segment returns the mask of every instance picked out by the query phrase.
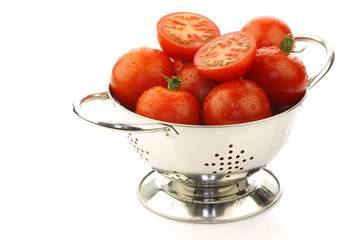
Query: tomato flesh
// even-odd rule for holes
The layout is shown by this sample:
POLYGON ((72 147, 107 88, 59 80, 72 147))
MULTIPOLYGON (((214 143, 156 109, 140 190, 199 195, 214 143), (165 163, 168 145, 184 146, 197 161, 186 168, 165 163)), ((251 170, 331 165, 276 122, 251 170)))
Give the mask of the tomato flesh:
POLYGON ((194 62, 197 69, 205 76, 211 79, 222 82, 243 76, 250 68, 255 58, 256 48, 255 38, 250 34, 243 32, 233 32, 218 37, 201 47, 194 57, 194 62))
POLYGON ((167 55, 176 60, 179 60, 187 62, 192 61, 195 54, 201 46, 210 40, 220 35, 220 31, 214 22, 204 16, 198 14, 186 12, 177 12, 166 15, 159 20, 157 25, 158 41, 162 49, 167 55))

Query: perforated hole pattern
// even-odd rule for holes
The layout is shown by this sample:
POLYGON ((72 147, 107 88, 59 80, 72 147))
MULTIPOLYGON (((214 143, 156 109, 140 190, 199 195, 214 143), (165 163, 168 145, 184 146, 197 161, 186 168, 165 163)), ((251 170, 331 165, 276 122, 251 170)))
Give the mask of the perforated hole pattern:
MULTIPOLYGON (((246 163, 253 161, 255 156, 245 157, 245 150, 241 149, 235 149, 234 144, 229 144, 227 154, 221 155, 218 153, 214 153, 214 160, 204 163, 205 167, 209 168, 209 173, 215 175, 222 175, 226 174, 224 178, 229 178, 232 173, 239 172, 246 170, 246 163)), ((150 162, 150 152, 147 150, 140 147, 139 140, 135 137, 133 137, 130 132, 127 137, 134 150, 140 155, 141 159, 145 160, 146 162, 150 162)), ((200 181, 193 180, 193 177, 189 176, 179 173, 175 170, 164 173, 164 175, 173 180, 185 183, 195 183, 200 181)), ((205 185, 209 182, 202 180, 201 183, 205 185)), ((208 174, 207 172, 203 174, 208 174)))
POLYGON ((234 172, 235 171, 240 171, 244 170, 246 162, 251 161, 255 158, 252 156, 248 158, 243 157, 245 150, 235 151, 233 149, 233 144, 231 144, 227 147, 229 147, 228 154, 225 156, 221 156, 217 153, 214 154, 215 158, 215 161, 205 163, 204 165, 207 167, 211 168, 213 174, 222 173, 222 174, 226 173, 228 174, 224 177, 230 177, 230 174, 234 172))
POLYGON ((141 159, 144 159, 145 161, 149 161, 149 155, 150 155, 149 151, 146 150, 140 147, 139 148, 138 140, 137 138, 133 138, 130 132, 127 137, 134 150, 140 155, 141 159))

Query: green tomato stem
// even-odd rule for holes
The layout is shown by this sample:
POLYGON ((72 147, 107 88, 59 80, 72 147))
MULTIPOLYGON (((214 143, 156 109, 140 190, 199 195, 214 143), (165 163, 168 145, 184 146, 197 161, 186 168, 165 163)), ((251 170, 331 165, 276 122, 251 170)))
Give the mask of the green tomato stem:
POLYGON ((292 51, 292 47, 295 41, 291 38, 291 35, 293 34, 289 34, 285 36, 282 40, 280 46, 280 51, 286 54, 287 55, 292 51))
POLYGON ((168 86, 167 86, 169 90, 175 91, 179 91, 178 90, 180 86, 180 83, 182 83, 182 79, 181 81, 180 76, 173 76, 170 78, 164 75, 162 75, 166 80, 168 82, 168 86))
POLYGON ((287 35, 282 39, 280 46, 280 51, 288 55, 291 53, 300 53, 305 50, 306 46, 301 50, 299 51, 293 51, 292 49, 293 45, 295 42, 296 41, 292 38, 291 37, 292 34, 291 33, 287 35))

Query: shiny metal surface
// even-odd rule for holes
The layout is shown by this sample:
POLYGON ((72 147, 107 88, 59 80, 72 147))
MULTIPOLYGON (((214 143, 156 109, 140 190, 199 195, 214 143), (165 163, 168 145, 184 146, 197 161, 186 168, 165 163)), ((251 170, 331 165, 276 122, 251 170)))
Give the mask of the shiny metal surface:
POLYGON ((151 210, 161 215, 172 219, 189 222, 204 223, 210 223, 227 222, 242 219, 260 213, 275 203, 280 196, 282 190, 279 181, 270 171, 263 169, 250 177, 224 187, 190 187, 184 184, 173 181, 153 171, 148 174, 141 182, 138 189, 138 194, 139 198, 144 205, 151 210))
POLYGON ((76 114, 83 119, 98 126, 126 133, 130 144, 139 155, 154 171, 143 180, 139 188, 139 197, 146 206, 163 215, 186 221, 226 221, 230 219, 238 219, 258 213, 277 200, 280 193, 280 186, 273 174, 264 169, 276 156, 288 139, 297 112, 309 91, 330 69, 334 60, 334 49, 320 38, 311 36, 298 36, 297 40, 319 43, 327 52, 326 64, 319 73, 310 79, 308 88, 305 95, 296 105, 281 113, 266 119, 247 123, 221 126, 213 126, 172 124, 151 119, 138 115, 124 108, 112 95, 110 87, 107 92, 89 95, 74 101, 73 109, 76 114), (92 103, 111 103, 111 110, 120 114, 119 118, 105 119, 92 109, 92 103), (162 205, 164 200, 168 203, 171 199, 179 209, 167 212, 157 209, 156 205, 162 205), (252 196, 253 201, 266 195, 267 190, 261 187, 263 185, 271 189, 269 199, 265 198, 265 202, 254 207, 247 196, 252 196), (196 212, 195 209, 202 209, 202 211, 216 211, 214 219, 208 218, 196 212), (230 214, 229 219, 224 218, 223 214, 230 214), (189 211, 192 206, 197 206, 193 211, 189 211), (181 216, 180 211, 185 211, 181 216), (85 107, 89 104, 89 108, 85 107))
MULTIPOLYGON (((84 120, 102 127, 110 128, 110 129, 122 131, 127 132, 140 132, 142 133, 164 131, 167 134, 176 136, 176 132, 171 125, 155 123, 153 122, 136 124, 131 122, 125 123, 115 122, 111 120, 106 119, 98 120, 98 117, 93 117, 95 116, 89 114, 90 112, 84 109, 84 105, 94 102, 107 102, 114 103, 116 102, 110 94, 110 88, 109 91, 100 93, 90 94, 82 98, 76 99, 73 103, 73 110, 78 116, 84 120)), ((123 109, 127 111, 129 110, 123 109)))
POLYGON ((326 74, 331 68, 333 64, 335 57, 335 52, 332 46, 328 44, 325 40, 317 36, 303 35, 300 36, 296 35, 295 37, 296 41, 307 42, 311 42, 319 44, 326 50, 326 59, 324 67, 316 74, 314 76, 309 79, 308 88, 310 89, 316 85, 326 74))

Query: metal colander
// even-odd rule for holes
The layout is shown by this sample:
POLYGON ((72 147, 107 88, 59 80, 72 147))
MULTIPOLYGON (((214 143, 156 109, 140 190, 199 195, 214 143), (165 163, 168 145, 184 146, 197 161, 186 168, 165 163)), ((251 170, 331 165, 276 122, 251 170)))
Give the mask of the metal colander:
POLYGON ((141 181, 138 190, 138 195, 143 204, 155 212, 174 219, 192 222, 221 222, 239 219, 259 213, 273 204, 279 197, 281 193, 281 186, 274 174, 265 168, 281 149, 289 136, 297 111, 311 88, 325 75, 331 67, 334 60, 334 50, 323 39, 313 36, 296 36, 296 40, 319 44, 324 47, 327 53, 325 65, 320 72, 310 79, 306 93, 298 103, 286 111, 266 119, 247 123, 221 126, 187 125, 167 123, 147 118, 136 114, 124 108, 113 96, 109 87, 107 92, 91 94, 74 102, 73 107, 74 111, 79 117, 97 125, 126 133, 130 144, 143 160, 149 164, 153 170, 141 181), (105 120, 95 112, 91 106, 95 103, 102 104, 110 101, 113 105, 112 110, 120 114, 122 119, 105 120))

